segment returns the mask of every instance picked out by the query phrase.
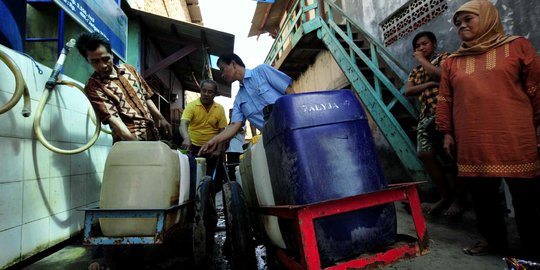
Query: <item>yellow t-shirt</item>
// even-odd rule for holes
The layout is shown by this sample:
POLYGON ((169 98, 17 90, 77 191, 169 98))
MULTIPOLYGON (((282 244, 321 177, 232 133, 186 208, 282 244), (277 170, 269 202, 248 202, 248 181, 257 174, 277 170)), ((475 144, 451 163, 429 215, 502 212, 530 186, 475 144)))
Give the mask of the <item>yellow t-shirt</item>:
POLYGON ((197 146, 201 146, 218 134, 220 129, 226 128, 227 122, 223 106, 215 102, 212 106, 209 111, 206 111, 199 98, 186 106, 181 119, 189 121, 189 125, 188 129, 190 138, 193 145, 197 146))

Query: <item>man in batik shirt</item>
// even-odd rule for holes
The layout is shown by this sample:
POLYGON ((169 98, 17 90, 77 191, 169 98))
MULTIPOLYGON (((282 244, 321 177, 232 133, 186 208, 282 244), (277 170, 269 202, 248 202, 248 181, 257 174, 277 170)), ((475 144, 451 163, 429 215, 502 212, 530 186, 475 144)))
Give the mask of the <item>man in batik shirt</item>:
POLYGON ((157 126, 162 126, 166 136, 170 136, 172 132, 171 126, 159 111, 151 99, 153 92, 133 66, 126 64, 114 65, 111 45, 105 37, 98 33, 82 33, 77 40, 76 46, 80 53, 92 66, 95 72, 91 76, 85 86, 85 92, 98 116, 104 124, 109 124, 113 134, 113 141, 152 141, 160 138, 157 126))

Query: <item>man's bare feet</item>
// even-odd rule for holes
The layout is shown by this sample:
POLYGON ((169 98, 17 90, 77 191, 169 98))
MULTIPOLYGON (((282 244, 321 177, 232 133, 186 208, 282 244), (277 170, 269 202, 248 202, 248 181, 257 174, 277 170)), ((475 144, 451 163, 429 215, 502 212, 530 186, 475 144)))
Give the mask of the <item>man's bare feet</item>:
POLYGON ((108 269, 105 264, 101 264, 98 262, 94 262, 92 263, 88 266, 88 270, 108 270, 108 269))
POLYGON ((431 215, 435 215, 439 214, 443 210, 448 207, 448 206, 451 202, 451 200, 446 198, 441 198, 440 200, 434 203, 429 206, 424 207, 423 209, 426 213, 427 214, 431 215))
POLYGON ((458 199, 454 199, 452 203, 449 207, 444 213, 445 216, 452 217, 460 217, 463 213, 465 211, 465 207, 464 202, 458 199))

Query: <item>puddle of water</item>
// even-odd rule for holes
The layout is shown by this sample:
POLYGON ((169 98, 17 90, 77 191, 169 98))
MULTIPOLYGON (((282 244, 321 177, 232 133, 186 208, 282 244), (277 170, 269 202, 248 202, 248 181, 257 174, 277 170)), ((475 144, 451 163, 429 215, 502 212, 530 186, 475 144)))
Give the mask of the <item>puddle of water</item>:
MULTIPOLYGON (((214 260, 212 270, 230 270, 229 262, 223 253, 223 246, 225 242, 226 236, 225 230, 218 230, 215 234, 214 260)), ((222 194, 219 192, 216 196, 216 210, 218 219, 217 224, 217 228, 225 228, 225 218, 223 206, 222 201, 222 194)), ((255 250, 257 262, 257 270, 267 270, 266 261, 266 249, 264 245, 258 245, 255 250)))
POLYGON ((261 245, 260 245, 256 247, 256 254, 258 270, 265 270, 267 269, 266 262, 266 250, 265 246, 261 245))

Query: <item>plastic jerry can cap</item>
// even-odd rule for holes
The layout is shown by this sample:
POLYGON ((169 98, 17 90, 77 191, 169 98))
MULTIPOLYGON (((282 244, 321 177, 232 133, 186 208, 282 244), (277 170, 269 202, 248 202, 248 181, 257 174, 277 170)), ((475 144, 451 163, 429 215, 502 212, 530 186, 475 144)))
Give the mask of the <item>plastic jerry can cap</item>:
POLYGON ((268 120, 268 119, 270 116, 272 112, 274 104, 270 104, 266 106, 263 109, 263 117, 264 121, 268 120))

